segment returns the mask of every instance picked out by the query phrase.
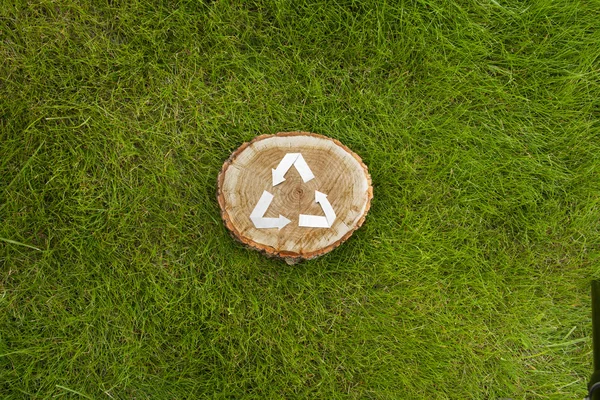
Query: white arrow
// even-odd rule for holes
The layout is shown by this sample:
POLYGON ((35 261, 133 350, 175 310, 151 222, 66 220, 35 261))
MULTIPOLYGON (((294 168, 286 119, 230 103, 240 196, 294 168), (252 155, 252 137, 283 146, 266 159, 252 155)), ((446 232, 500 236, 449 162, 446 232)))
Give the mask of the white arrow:
POLYGON ((320 204, 325 214, 325 216, 330 226, 332 226, 336 218, 336 215, 334 210, 327 198, 327 195, 321 192, 315 190, 315 198, 316 202, 320 204))
POLYGON ((256 228, 260 229, 271 228, 276 228, 280 229, 286 226, 291 221, 282 215, 280 214, 278 218, 269 218, 263 217, 272 201, 274 196, 270 193, 266 191, 264 191, 252 212, 250 217, 254 224, 256 228))
POLYGON ((287 153, 283 158, 278 165, 276 169, 272 169, 273 187, 285 181, 285 175, 289 169, 293 166, 295 166, 300 175, 304 182, 308 182, 314 178, 314 175, 307 164, 303 157, 300 153, 287 153))
POLYGON ((298 157, 295 162, 294 165, 299 173, 304 182, 308 182, 314 178, 314 174, 313 174, 305 160, 301 154, 298 154, 298 157))
POLYGON ((328 228, 332 226, 336 218, 336 214, 327 198, 327 195, 321 192, 315 190, 315 201, 320 204, 326 216, 322 216, 308 215, 300 214, 299 219, 299 226, 306 227, 328 228))

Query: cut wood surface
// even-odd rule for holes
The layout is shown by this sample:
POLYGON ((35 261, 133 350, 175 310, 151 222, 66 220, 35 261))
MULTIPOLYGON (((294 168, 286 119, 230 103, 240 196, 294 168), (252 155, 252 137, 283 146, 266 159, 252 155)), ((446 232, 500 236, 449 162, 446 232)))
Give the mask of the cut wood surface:
POLYGON ((218 178, 218 199, 224 222, 234 237, 246 245, 271 255, 283 258, 290 263, 319 256, 330 251, 348 239, 355 229, 361 226, 369 209, 372 196, 371 180, 367 169, 360 157, 338 141, 321 135, 303 132, 289 132, 272 135, 262 135, 239 147, 224 164, 218 178))

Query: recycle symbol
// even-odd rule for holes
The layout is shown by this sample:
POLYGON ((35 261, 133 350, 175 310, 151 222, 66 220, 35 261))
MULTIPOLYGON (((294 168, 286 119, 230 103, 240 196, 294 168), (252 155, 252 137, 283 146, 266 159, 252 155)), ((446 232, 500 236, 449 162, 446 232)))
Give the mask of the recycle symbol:
MULTIPOLYGON (((292 166, 296 168, 302 179, 306 183, 314 178, 313 174, 303 157, 301 153, 287 153, 280 162, 276 169, 272 169, 273 186, 276 186, 285 181, 285 175, 292 166)), ((278 218, 263 217, 264 216, 274 197, 271 193, 265 190, 251 213, 250 218, 257 229, 276 228, 281 229, 292 221, 280 214, 278 218)), ((328 199, 326 194, 315 190, 315 202, 320 204, 325 216, 299 214, 299 219, 298 226, 302 227, 325 228, 330 228, 337 217, 328 199)))

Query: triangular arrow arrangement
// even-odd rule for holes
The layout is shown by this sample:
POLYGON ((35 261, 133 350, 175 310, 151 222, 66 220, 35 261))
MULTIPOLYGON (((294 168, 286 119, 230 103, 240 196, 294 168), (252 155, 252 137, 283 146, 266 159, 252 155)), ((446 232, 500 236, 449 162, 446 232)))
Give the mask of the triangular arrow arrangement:
MULTIPOLYGON (((308 165, 300 153, 287 153, 280 162, 276 169, 272 169, 273 187, 285 181, 285 175, 292 166, 296 168, 305 183, 311 180, 315 177, 308 165)), ((257 229, 276 228, 281 229, 291 222, 289 219, 282 215, 277 218, 269 218, 264 216, 274 197, 272 194, 265 190, 251 213, 250 218, 257 229)), ((315 190, 315 201, 320 204, 324 212, 325 216, 321 216, 300 214, 298 226, 303 227, 326 228, 330 228, 333 224, 336 218, 336 214, 328 199, 326 194, 315 190)))

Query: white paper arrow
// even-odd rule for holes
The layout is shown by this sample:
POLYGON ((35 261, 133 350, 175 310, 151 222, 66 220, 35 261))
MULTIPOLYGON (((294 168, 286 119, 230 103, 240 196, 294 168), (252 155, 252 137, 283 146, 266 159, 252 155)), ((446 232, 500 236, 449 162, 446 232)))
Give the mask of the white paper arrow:
POLYGON ((252 212, 250 217, 254 224, 256 228, 260 229, 271 228, 276 228, 280 229, 286 226, 291 221, 282 215, 280 214, 278 218, 269 218, 263 217, 272 201, 274 196, 270 193, 266 191, 264 191, 252 212))
POLYGON ((298 157, 295 162, 294 165, 303 180, 303 182, 307 182, 313 179, 314 175, 305 160, 301 154, 298 154, 298 157))
POLYGON ((303 157, 300 153, 287 153, 283 158, 278 165, 276 169, 272 169, 273 187, 285 181, 285 175, 289 169, 294 165, 304 182, 308 182, 314 178, 314 175, 307 164, 303 157))
POLYGON ((332 226, 336 218, 336 214, 327 198, 327 195, 319 191, 315 190, 315 201, 320 204, 326 216, 322 216, 308 215, 300 214, 299 219, 299 226, 306 227, 328 228, 332 226))
POLYGON ((325 216, 330 226, 332 226, 336 218, 335 212, 328 199, 327 200, 327 195, 321 192, 315 190, 315 198, 316 202, 320 204, 325 214, 325 216))

